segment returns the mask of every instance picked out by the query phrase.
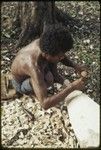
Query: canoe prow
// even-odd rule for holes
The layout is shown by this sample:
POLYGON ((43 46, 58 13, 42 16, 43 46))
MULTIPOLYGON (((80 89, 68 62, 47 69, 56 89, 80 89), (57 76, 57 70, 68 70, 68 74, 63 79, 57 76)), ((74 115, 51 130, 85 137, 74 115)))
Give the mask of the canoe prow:
POLYGON ((69 115, 70 121, 74 130, 76 136, 79 142, 81 148, 92 147, 98 147, 100 143, 100 108, 98 104, 87 95, 83 93, 80 91, 74 91, 68 95, 66 99, 67 107, 69 115))

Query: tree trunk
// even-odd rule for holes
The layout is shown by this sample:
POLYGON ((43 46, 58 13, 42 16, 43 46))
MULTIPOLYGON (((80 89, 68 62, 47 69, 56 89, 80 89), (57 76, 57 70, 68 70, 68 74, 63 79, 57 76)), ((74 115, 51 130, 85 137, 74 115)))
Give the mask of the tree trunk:
POLYGON ((48 25, 53 23, 60 22, 65 25, 69 24, 72 20, 73 22, 73 18, 68 15, 69 14, 64 13, 55 6, 55 2, 50 1, 48 2, 41 1, 39 2, 36 1, 32 2, 18 2, 18 6, 17 17, 16 21, 17 25, 19 25, 21 29, 21 33, 19 37, 19 39, 15 47, 16 50, 19 47, 25 46, 26 45, 34 39, 40 36, 43 31, 44 27, 48 25))

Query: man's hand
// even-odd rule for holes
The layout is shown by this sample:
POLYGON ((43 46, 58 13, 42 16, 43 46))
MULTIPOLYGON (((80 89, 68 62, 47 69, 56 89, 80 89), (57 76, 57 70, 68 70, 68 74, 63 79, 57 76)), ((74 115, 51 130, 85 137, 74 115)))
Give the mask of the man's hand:
POLYGON ((85 84, 83 80, 83 77, 79 78, 81 79, 78 79, 71 83, 72 86, 74 90, 83 90, 85 86, 85 84))
POLYGON ((81 65, 76 65, 75 68, 76 73, 80 75, 81 76, 83 75, 81 74, 83 71, 87 72, 87 67, 83 65, 79 66, 81 65))
POLYGON ((87 77, 87 72, 86 71, 82 71, 81 74, 82 77, 85 78, 87 77))

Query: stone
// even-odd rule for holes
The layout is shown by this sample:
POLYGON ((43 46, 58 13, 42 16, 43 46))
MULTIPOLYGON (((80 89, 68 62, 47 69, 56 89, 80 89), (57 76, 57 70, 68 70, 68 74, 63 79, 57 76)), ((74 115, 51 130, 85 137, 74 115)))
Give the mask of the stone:
POLYGON ((20 139, 23 139, 24 137, 24 135, 22 131, 19 136, 20 139))
POLYGON ((29 127, 29 125, 25 124, 23 125, 24 129, 28 129, 29 127))
POLYGON ((94 147, 98 147, 99 145, 100 131, 100 109, 99 105, 95 102, 89 97, 85 94, 80 91, 77 91, 75 90, 66 97, 67 108, 68 110, 70 121, 72 125, 73 129, 78 140, 81 148, 94 147))

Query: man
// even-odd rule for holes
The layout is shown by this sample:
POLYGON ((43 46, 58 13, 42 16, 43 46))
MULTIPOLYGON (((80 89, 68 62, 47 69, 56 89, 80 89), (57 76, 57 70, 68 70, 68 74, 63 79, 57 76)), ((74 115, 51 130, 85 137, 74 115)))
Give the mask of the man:
POLYGON ((50 96, 51 97, 48 96, 47 87, 51 86, 55 82, 62 84, 64 83, 64 79, 58 74, 57 69, 57 63, 61 61, 64 65, 72 67, 77 71, 80 73, 85 69, 83 68, 69 60, 65 54, 68 51, 73 47, 73 40, 70 34, 67 29, 60 25, 55 25, 55 29, 53 25, 50 25, 42 34, 40 38, 34 41, 25 47, 20 50, 17 55, 12 64, 11 69, 13 79, 12 83, 18 93, 31 94, 35 95, 38 101, 39 99, 41 106, 45 109, 47 109, 55 105, 66 98, 68 94, 75 90, 79 90, 84 84, 83 78, 70 84, 64 89, 57 94, 50 96))

